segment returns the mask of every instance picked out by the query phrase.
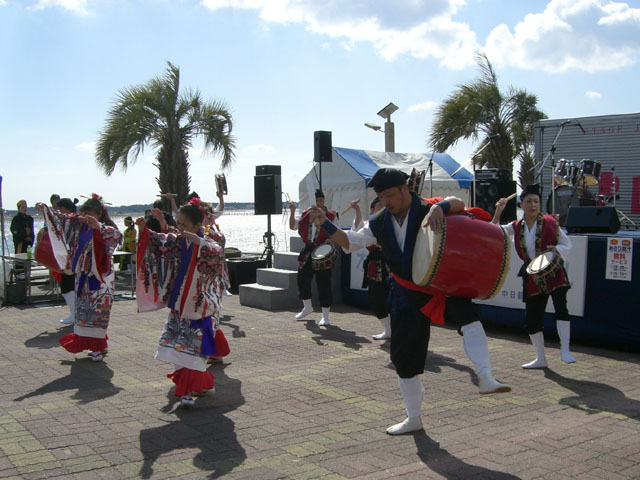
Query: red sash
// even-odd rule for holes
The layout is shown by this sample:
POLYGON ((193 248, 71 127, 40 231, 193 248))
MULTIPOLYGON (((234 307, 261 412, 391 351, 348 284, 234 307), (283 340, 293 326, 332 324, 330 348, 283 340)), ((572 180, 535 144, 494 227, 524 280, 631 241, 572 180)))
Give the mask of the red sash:
POLYGON ((433 297, 424 305, 419 309, 423 314, 431 319, 434 324, 444 325, 444 315, 446 303, 446 296, 440 293, 433 292, 428 288, 419 286, 413 282, 409 281, 398 276, 392 272, 391 274, 395 281, 403 287, 411 290, 429 294, 433 297))

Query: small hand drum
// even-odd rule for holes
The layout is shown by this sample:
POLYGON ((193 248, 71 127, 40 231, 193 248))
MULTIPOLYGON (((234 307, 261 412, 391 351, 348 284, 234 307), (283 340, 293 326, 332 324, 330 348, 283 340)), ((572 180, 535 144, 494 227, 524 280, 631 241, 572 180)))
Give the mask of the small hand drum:
POLYGON ((336 248, 333 244, 324 244, 315 248, 312 252, 311 256, 312 262, 312 266, 313 270, 322 270, 331 269, 337 257, 338 252, 336 248))
POLYGON ((545 281, 553 279, 559 272, 562 268, 562 259, 555 249, 543 253, 534 258, 526 268, 526 272, 534 277, 536 281, 545 281))

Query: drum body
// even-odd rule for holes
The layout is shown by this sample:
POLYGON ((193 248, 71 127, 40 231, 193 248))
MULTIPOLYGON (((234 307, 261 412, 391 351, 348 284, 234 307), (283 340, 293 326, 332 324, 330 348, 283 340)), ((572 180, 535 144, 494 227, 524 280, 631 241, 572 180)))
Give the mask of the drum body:
POLYGON ((580 187, 576 188, 566 185, 562 185, 554 189, 555 197, 555 212, 552 212, 552 197, 550 193, 547 203, 547 213, 551 214, 556 212, 559 216, 559 221, 562 226, 565 224, 568 213, 570 207, 589 206, 597 206, 597 201, 594 195, 589 191, 580 187))
POLYGON ((526 269, 527 273, 533 276, 537 282, 545 282, 556 277, 556 276, 562 268, 561 258, 555 249, 543 253, 532 260, 526 269))
POLYGON ((338 251, 334 244, 327 243, 329 244, 324 244, 317 247, 313 250, 311 255, 312 265, 313 270, 322 270, 331 269, 333 266, 337 257, 338 251))
POLYGON ((599 182, 601 168, 601 164, 595 161, 588 159, 582 159, 579 165, 579 174, 581 181, 580 183, 584 183, 586 186, 596 186, 599 182))
POLYGON ((485 299, 491 298, 499 292, 507 276, 511 250, 509 237, 503 227, 482 220, 472 219, 464 215, 446 216, 445 226, 442 232, 437 234, 423 224, 418 232, 412 260, 412 268, 413 282, 434 292, 452 296, 485 299))
POLYGON ((559 160, 556 167, 554 171, 554 180, 557 185, 571 185, 575 183, 578 173, 578 167, 574 163, 569 160, 563 158, 559 160))

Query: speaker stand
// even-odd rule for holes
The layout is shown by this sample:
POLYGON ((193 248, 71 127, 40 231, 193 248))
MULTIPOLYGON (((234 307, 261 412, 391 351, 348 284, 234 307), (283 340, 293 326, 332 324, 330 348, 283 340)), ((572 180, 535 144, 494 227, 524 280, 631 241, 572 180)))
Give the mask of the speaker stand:
POLYGON ((620 210, 616 208, 616 210, 621 227, 624 226, 629 230, 631 229, 638 230, 638 227, 636 223, 632 221, 629 217, 620 210))
POLYGON ((260 258, 261 260, 266 256, 266 268, 272 268, 272 264, 274 251, 272 244, 272 238, 274 235, 271 230, 271 214, 267 214, 267 232, 264 233, 263 238, 263 242, 265 243, 265 247, 260 258))

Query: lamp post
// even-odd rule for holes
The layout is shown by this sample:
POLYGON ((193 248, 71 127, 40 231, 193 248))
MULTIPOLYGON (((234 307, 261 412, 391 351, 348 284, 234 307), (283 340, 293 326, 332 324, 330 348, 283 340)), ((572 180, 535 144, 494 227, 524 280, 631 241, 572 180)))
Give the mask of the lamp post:
POLYGON ((364 123, 365 126, 376 131, 380 131, 385 134, 385 152, 395 152, 395 135, 394 124, 391 120, 391 114, 398 110, 398 108, 395 104, 390 103, 377 113, 377 114, 386 120, 384 126, 384 130, 378 125, 370 123, 364 123))

